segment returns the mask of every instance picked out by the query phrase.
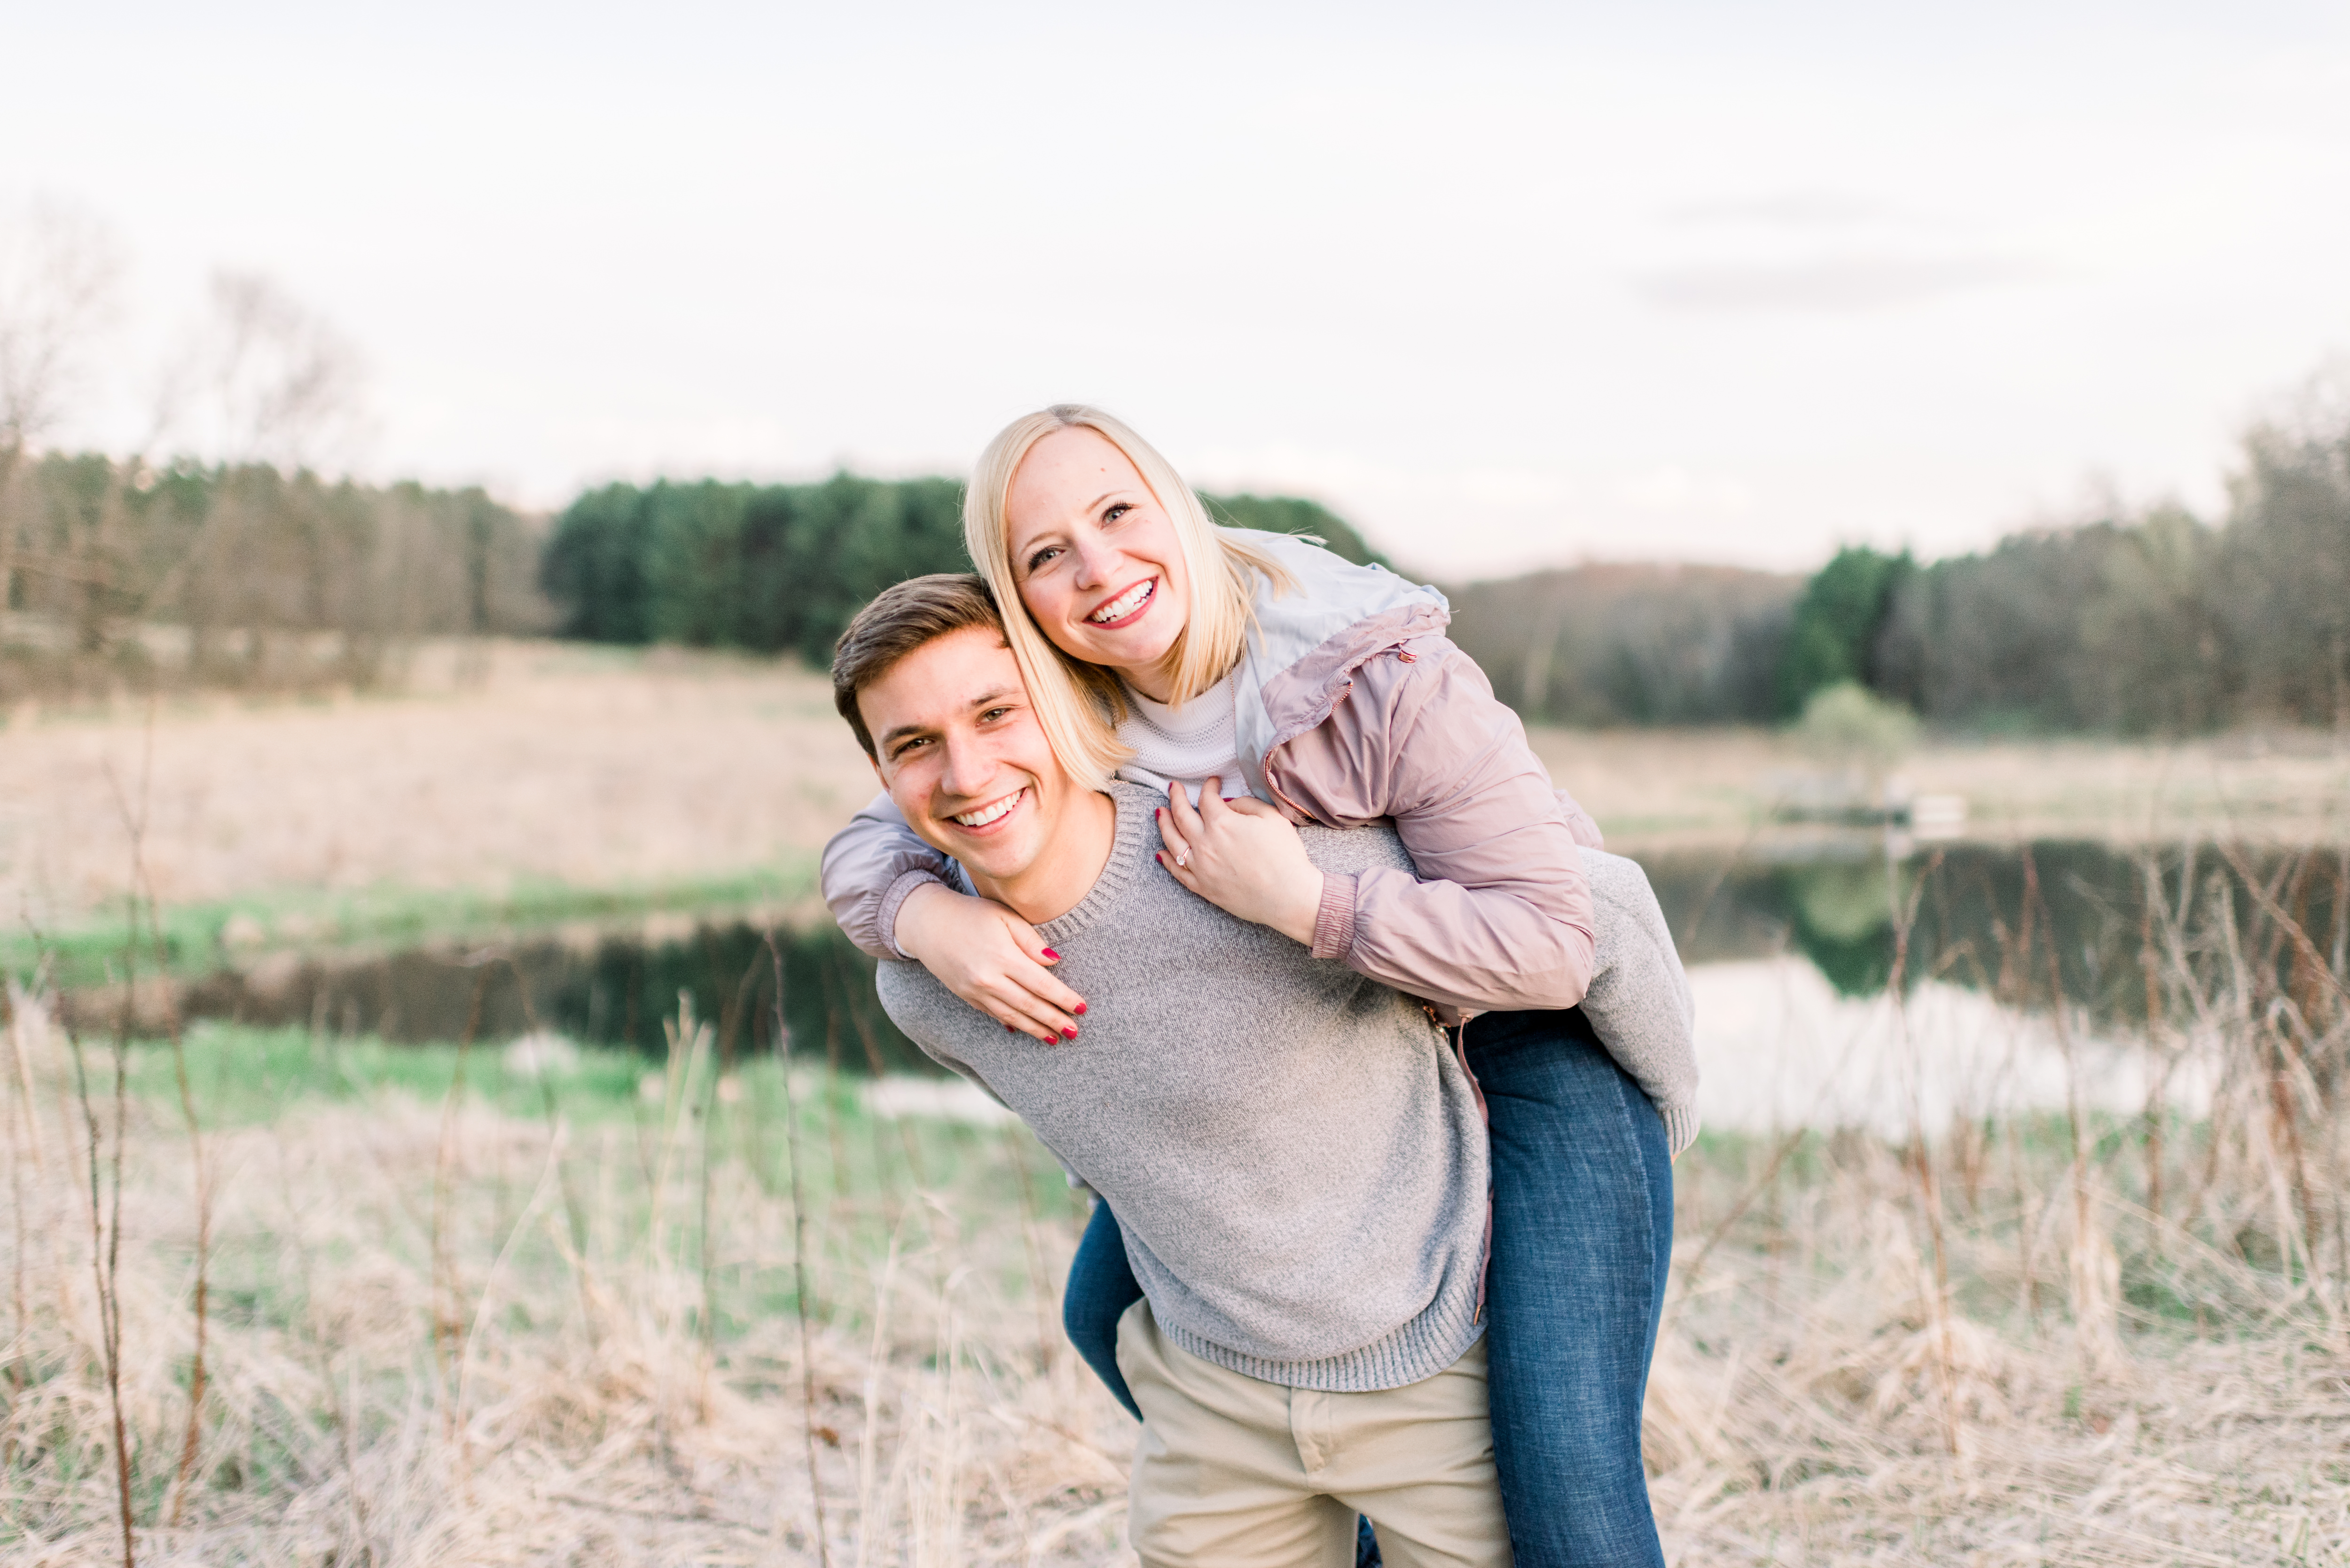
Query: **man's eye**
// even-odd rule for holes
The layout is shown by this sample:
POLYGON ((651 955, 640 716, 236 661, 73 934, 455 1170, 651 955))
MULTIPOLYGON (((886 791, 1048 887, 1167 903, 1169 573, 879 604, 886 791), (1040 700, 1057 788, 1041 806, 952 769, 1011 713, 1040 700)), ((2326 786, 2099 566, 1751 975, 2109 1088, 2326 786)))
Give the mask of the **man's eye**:
POLYGON ((892 750, 892 760, 901 759, 913 750, 928 743, 928 737, 918 737, 902 742, 892 750))

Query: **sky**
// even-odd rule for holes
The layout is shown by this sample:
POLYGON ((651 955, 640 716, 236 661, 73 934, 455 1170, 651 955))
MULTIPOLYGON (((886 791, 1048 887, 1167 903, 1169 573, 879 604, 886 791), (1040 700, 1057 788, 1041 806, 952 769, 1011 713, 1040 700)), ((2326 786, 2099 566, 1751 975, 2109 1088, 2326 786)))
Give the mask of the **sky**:
POLYGON ((157 379, 221 268, 266 275, 358 347, 368 418, 335 459, 367 475, 473 483, 535 508, 616 478, 961 472, 999 426, 1045 401, 1092 400, 1120 413, 1203 487, 1307 493, 1333 505, 1407 564, 1451 580, 1590 558, 1709 560, 1802 570, 1846 542, 1948 554, 2098 505, 2174 498, 2217 515, 2238 436, 2350 346, 2350 5, 2282 4, 1624 5, 55 5, 1 0, 0 223, 62 203, 108 226, 127 259, 119 312, 54 442, 125 449, 142 439, 157 379))

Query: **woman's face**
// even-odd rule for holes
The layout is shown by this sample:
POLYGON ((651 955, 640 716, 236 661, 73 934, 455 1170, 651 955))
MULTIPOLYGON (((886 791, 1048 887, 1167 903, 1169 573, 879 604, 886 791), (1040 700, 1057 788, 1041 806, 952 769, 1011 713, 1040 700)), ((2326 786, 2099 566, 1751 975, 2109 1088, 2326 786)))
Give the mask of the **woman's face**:
POLYGON ((1035 443, 1015 472, 1006 497, 1006 535, 1012 570, 1023 602, 1048 639, 1072 657, 1118 670, 1139 691, 1162 701, 1170 689, 1162 670, 1188 619, 1188 587, 1175 526, 1125 453, 1105 437, 1086 427, 1062 428, 1035 443))

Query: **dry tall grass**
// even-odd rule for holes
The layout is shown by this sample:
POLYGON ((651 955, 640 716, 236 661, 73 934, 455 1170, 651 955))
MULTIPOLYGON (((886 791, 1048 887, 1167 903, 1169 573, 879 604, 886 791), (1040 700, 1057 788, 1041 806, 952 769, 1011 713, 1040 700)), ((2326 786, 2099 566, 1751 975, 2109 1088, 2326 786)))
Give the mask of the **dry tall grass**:
MULTIPOLYGON (((163 1046, 138 1047, 119 1099, 108 1045, 70 1042, 20 992, 8 1020, 8 1407, 0 1436, 8 1560, 48 1564, 123 1560, 121 1472, 140 1562, 1038 1563, 1119 1562, 1127 1423, 1059 1339, 1053 1296, 1080 1217, 1032 1142, 1005 1129, 873 1120, 839 1086, 764 1062, 722 1081, 690 1017, 665 1069, 619 1097, 554 1079, 535 1111, 493 1054, 474 1053, 444 1096, 348 1085, 329 1062, 294 1072, 249 1035, 197 1042, 193 1098, 208 1122, 200 1184, 163 1046), (292 1094, 256 1118, 234 1110, 255 1079, 317 1080, 346 1088, 292 1094), (107 1304, 116 1303, 126 1471, 118 1472, 107 1304), (207 1334, 196 1447, 182 1466, 199 1322, 207 1334), (209 1320, 193 1311, 200 1216, 209 1226, 209 1320)), ((1961 1120, 1890 1141, 1854 1133, 1710 1141, 1682 1162, 1674 1292, 1650 1397, 1648 1449, 1668 1552, 1675 1563, 2350 1563, 2350 1210, 2342 1144, 2350 869, 2330 853, 2287 862, 2261 880, 2206 856, 2147 919, 2145 1049, 2218 1085, 2209 1119, 2188 1125, 2155 1098, 2143 1119, 1961 1120)), ((2027 905, 1990 963, 2001 1002, 2069 1027, 2027 905)))
MULTIPOLYGON (((84 1044, 97 1127, 93 1139, 65 1034, 21 994, 11 1026, 8 1402, 0 1453, 11 1497, 0 1548, 13 1563, 121 1562, 99 1282, 119 1226, 121 1379, 138 1560, 143 1563, 1103 1563, 1118 1553, 1125 1418, 1058 1340, 1044 1272, 1064 1265, 1077 1229, 1055 1167, 993 1131, 863 1125, 811 1076, 798 1122, 807 1171, 808 1362, 802 1359, 782 1076, 770 1063, 718 1082, 704 1026, 633 1097, 524 1117, 455 1093, 441 1105, 396 1090, 295 1099, 265 1122, 212 1129, 211 1305, 200 1446, 183 1485, 175 1478, 192 1360, 195 1219, 186 1133, 169 1104, 131 1093, 118 1144, 109 1048, 84 1044), (822 1495, 830 1540, 818 1549, 811 1486, 822 1495)), ((265 1071, 230 1053, 213 1069, 265 1071)))

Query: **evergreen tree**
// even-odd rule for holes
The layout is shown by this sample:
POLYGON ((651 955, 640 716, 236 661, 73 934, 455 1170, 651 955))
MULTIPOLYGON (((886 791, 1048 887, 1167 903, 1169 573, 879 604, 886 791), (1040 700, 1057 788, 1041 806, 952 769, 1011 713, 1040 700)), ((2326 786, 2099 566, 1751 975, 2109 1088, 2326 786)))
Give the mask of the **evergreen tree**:
POLYGON ((1807 584, 1796 605, 1794 621, 1778 671, 1778 705, 1782 717, 1795 717, 1814 692, 1848 681, 1877 686, 1876 643, 1892 610, 1897 593, 1914 567, 1909 555, 1887 556, 1863 545, 1842 548, 1807 584))

